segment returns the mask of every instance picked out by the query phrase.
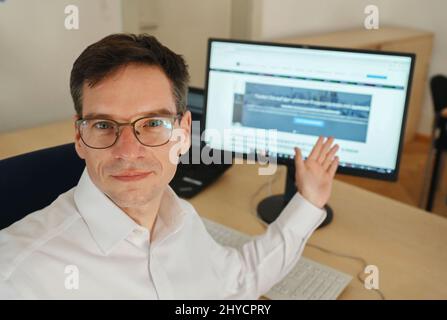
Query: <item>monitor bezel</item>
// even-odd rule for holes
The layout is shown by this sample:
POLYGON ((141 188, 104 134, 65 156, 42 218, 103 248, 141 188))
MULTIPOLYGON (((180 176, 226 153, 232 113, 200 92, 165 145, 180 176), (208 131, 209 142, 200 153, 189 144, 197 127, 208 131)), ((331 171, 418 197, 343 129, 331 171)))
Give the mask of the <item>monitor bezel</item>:
MULTIPOLYGON (((414 53, 387 51, 383 51, 367 49, 349 48, 311 45, 302 44, 280 43, 269 41, 262 41, 216 38, 213 37, 208 39, 207 48, 207 55, 204 92, 204 102, 201 127, 201 132, 205 132, 206 124, 208 104, 208 91, 210 68, 210 64, 211 46, 213 42, 222 42, 240 44, 247 44, 304 49, 311 49, 329 51, 360 53, 390 56, 399 56, 411 58, 409 74, 407 82, 407 88, 404 105, 404 109, 396 160, 395 170, 389 173, 384 173, 362 169, 339 166, 337 170, 337 174, 342 174, 388 181, 397 181, 399 176, 401 155, 406 128, 407 116, 409 103, 412 87, 414 68, 416 56, 414 53)), ((276 157, 277 163, 289 166, 294 166, 294 159, 283 157, 276 157)), ((233 158, 242 154, 231 151, 233 158)), ((212 149, 217 152, 231 152, 226 150, 212 149)), ((249 154, 243 153, 243 158, 249 157, 249 154)), ((252 157, 258 158, 255 153, 252 157)))
POLYGON ((203 104, 201 107, 201 108, 200 112, 196 112, 198 110, 194 110, 189 107, 191 107, 189 104, 189 94, 191 93, 199 95, 201 95, 204 103, 205 96, 204 93, 204 89, 202 88, 197 87, 193 86, 188 86, 187 101, 187 110, 191 111, 189 112, 194 112, 197 114, 201 114, 201 116, 204 112, 205 105, 203 104))

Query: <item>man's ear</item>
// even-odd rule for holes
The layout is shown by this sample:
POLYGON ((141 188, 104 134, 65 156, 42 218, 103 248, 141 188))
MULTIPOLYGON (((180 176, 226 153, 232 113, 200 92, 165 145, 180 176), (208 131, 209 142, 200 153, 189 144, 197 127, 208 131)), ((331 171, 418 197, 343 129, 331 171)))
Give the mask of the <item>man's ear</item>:
POLYGON ((181 127, 183 131, 184 129, 185 139, 180 149, 181 154, 182 154, 186 153, 189 149, 191 145, 191 126, 192 118, 191 113, 190 111, 186 111, 183 116, 180 122, 180 127, 181 127))
POLYGON ((76 121, 81 118, 77 114, 73 116, 73 120, 75 133, 74 140, 75 148, 78 155, 81 159, 85 159, 84 150, 84 146, 82 143, 79 131, 76 125, 76 121))

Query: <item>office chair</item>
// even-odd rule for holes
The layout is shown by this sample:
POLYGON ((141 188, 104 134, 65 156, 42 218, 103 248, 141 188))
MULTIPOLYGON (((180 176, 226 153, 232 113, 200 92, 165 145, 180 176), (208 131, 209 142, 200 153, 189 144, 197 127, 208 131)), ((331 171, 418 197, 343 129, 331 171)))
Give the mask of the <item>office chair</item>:
POLYGON ((436 75, 431 78, 430 84, 431 92, 434 108, 435 116, 432 135, 432 143, 429 158, 427 162, 427 168, 425 177, 427 178, 431 170, 431 177, 429 181, 429 186, 427 200, 425 204, 425 209, 428 211, 432 211, 436 192, 439 182, 439 178, 442 173, 441 170, 441 163, 443 152, 447 150, 447 118, 442 116, 441 113, 447 106, 447 77, 440 75, 436 75))
POLYGON ((40 150, 29 153, 8 158, 0 161, 0 192, 2 201, 1 205, 0 222, 0 230, 8 226, 21 219, 30 213, 43 208, 47 206, 51 203, 61 194, 76 186, 79 180, 85 166, 84 160, 80 159, 75 151, 74 143, 54 147, 40 150))

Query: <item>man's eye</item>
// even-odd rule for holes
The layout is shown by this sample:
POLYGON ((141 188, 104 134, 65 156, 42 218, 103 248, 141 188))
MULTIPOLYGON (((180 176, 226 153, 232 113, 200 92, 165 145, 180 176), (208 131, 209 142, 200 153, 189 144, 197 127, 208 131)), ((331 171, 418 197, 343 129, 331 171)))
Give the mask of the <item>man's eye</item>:
POLYGON ((146 122, 144 126, 147 127, 158 127, 163 125, 164 124, 163 120, 159 119, 151 119, 147 121, 146 122))
POLYGON ((103 122, 97 122, 94 124, 94 128, 102 130, 105 130, 113 128, 113 124, 109 122, 101 121, 103 122))

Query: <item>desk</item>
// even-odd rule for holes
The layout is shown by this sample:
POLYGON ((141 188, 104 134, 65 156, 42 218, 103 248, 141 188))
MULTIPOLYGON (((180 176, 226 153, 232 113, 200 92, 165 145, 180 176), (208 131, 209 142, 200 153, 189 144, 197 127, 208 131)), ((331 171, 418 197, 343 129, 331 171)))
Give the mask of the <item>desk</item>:
POLYGON ((64 121, 56 122, 32 128, 5 133, 0 134, 0 159, 5 159, 5 158, 45 148, 72 142, 74 141, 74 120, 66 120, 64 121))
MULTIPOLYGON (((309 242, 337 252, 362 257, 370 264, 378 265, 380 288, 387 299, 447 299, 447 219, 429 214, 421 210, 347 184, 335 180, 330 204, 335 211, 334 222, 311 235, 309 242)), ((201 215, 249 234, 255 235, 263 232, 265 228, 252 213, 254 206, 250 206, 250 200, 259 187, 269 181, 269 177, 257 175, 258 165, 245 164, 233 166, 221 179, 190 201, 201 215)), ((379 299, 378 293, 366 289, 356 278, 356 274, 363 269, 361 264, 356 261, 327 254, 312 247, 305 247, 304 256, 353 275, 354 279, 342 294, 339 299, 379 299)), ((272 187, 273 193, 280 193, 283 189, 285 178, 285 167, 278 167, 280 177, 272 187)), ((268 193, 264 192, 252 202, 256 205, 268 193)))
MULTIPOLYGON (((434 215, 430 215, 421 210, 336 180, 333 187, 333 192, 330 203, 336 214, 332 224, 314 233, 308 242, 337 252, 362 257, 370 264, 378 266, 380 273, 380 288, 387 299, 447 299, 447 219, 434 215)), ((239 230, 253 235, 262 233, 265 229, 252 212, 254 207, 263 197, 267 196, 266 189, 253 199, 254 193, 272 177, 257 175, 258 166, 253 164, 235 165, 211 186, 190 201, 201 215, 239 230)), ((6 157, 28 151, 73 141, 73 125, 70 120, 45 126, 0 135, 0 158, 6 157)), ((324 253, 312 247, 306 247, 303 254, 307 257, 353 275, 354 279, 342 294, 339 299, 379 299, 378 293, 365 289, 355 275, 363 269, 359 262, 324 253)), ((272 193, 281 193, 284 187, 285 175, 285 168, 279 165, 276 182, 272 184, 272 193)))

